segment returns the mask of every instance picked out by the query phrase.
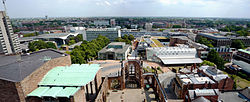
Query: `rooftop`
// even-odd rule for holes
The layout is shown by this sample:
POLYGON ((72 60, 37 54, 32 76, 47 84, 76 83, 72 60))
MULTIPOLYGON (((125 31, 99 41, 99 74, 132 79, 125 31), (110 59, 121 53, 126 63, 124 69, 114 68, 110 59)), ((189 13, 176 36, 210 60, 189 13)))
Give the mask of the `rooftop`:
POLYGON ((181 81, 185 84, 189 84, 187 83, 194 84, 199 84, 212 83, 210 84, 216 83, 208 77, 199 77, 199 75, 197 74, 178 74, 177 77, 179 77, 181 81))
POLYGON ((22 55, 4 56, 0 56, 0 79, 16 82, 18 82, 22 80, 29 75, 38 68, 48 61, 48 60, 61 57, 66 55, 68 55, 52 49, 44 49, 46 50, 42 50, 35 52, 31 53, 28 55, 22 55))
POLYGON ((45 97, 55 97, 53 98, 61 97, 65 97, 69 98, 69 97, 74 95, 80 88, 81 87, 65 87, 67 88, 59 87, 50 87, 52 88, 48 87, 39 87, 33 91, 29 94, 26 96, 30 96, 45 97))
POLYGON ((223 73, 223 72, 216 68, 212 66, 202 66, 198 69, 200 70, 204 70, 202 71, 208 75, 208 76, 212 76, 214 80, 219 81, 223 79, 229 78, 229 76, 228 75, 223 73))
POLYGON ((205 33, 201 33, 198 35, 200 35, 213 39, 226 39, 230 40, 230 39, 226 37, 219 34, 205 33))
POLYGON ((90 28, 85 31, 117 31, 119 29, 115 28, 90 28))
POLYGON ((26 96, 48 97, 55 97, 53 98, 62 97, 66 97, 68 98, 76 93, 81 87, 82 86, 84 86, 90 82, 93 81, 96 75, 100 68, 101 68, 99 64, 73 64, 70 66, 62 66, 56 67, 49 71, 44 77, 39 84, 39 87, 31 92, 31 93, 26 96))
POLYGON ((217 51, 218 52, 232 52, 232 49, 230 48, 221 48, 215 47, 217 48, 209 48, 211 51, 213 49, 217 51))
POLYGON ((101 68, 99 64, 89 64, 73 64, 70 66, 62 66, 56 67, 49 71, 44 77, 39 84, 39 86, 84 86, 94 79, 96 75, 96 74, 99 70, 101 68))
POLYGON ((113 42, 111 43, 98 52, 99 53, 113 52, 118 53, 125 53, 130 46, 131 45, 127 45, 123 42, 113 42))
POLYGON ((219 95, 219 90, 217 89, 196 89, 194 90, 188 90, 189 95, 191 99, 195 99, 195 97, 200 96, 215 96, 219 95))
POLYGON ((249 54, 250 54, 250 51, 244 50, 245 49, 240 49, 237 51, 243 52, 249 54))

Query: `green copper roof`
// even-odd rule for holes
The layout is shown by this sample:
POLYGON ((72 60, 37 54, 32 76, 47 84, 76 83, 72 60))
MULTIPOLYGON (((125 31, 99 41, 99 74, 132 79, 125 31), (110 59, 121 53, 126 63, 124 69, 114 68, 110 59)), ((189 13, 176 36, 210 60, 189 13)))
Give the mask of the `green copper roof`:
POLYGON ((44 93, 51 88, 48 87, 39 87, 33 91, 29 94, 27 95, 30 96, 34 96, 41 97, 43 93, 44 93))
POLYGON ((57 93, 58 93, 63 90, 63 87, 53 87, 51 88, 44 93, 43 92, 42 97, 56 97, 57 93))
POLYGON ((65 97, 69 98, 69 97, 74 95, 80 88, 78 87, 65 87, 67 88, 59 87, 51 87, 53 88, 45 87, 38 87, 38 88, 34 90, 34 91, 27 95, 27 96, 31 96, 44 97, 55 97, 53 98, 61 97, 65 97))
POLYGON ((62 91, 61 91, 58 93, 57 93, 56 97, 68 97, 69 99, 69 96, 72 96, 81 88, 77 87, 78 88, 74 87, 67 87, 62 91))
POLYGON ((242 49, 237 50, 245 53, 250 54, 250 51, 249 51, 242 49))
POLYGON ((53 69, 48 72, 39 84, 39 85, 48 86, 83 86, 87 84, 91 81, 94 80, 96 74, 100 68, 100 65, 98 64, 78 64, 72 64, 71 66, 61 67, 63 66, 53 68, 53 69))
POLYGON ((79 90, 81 86, 85 86, 87 84, 95 78, 96 74, 99 70, 101 68, 99 64, 77 64, 73 64, 70 66, 64 66, 56 67, 52 69, 47 73, 39 84, 39 87, 33 91, 29 94, 27 96, 47 97, 55 97, 53 98, 60 97, 68 97, 72 96, 79 90))

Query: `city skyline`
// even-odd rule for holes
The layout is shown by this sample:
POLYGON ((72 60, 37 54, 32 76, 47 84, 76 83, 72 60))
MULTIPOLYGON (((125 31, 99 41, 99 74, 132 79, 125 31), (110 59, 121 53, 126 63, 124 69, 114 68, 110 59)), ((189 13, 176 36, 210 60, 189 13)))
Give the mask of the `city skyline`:
MULTIPOLYGON (((23 1, 15 0, 10 1, 6 1, 8 15, 12 18, 38 17, 44 17, 46 14, 50 17, 89 17, 112 16, 139 16, 150 17, 148 16, 157 17, 210 17, 231 18, 250 18, 250 14, 248 13, 250 1, 248 0, 229 0, 231 1, 223 0, 164 0, 72 0, 55 0, 51 1, 45 0, 21 0, 23 1)), ((1 10, 3 10, 3 5, 0 6, 1 10)))

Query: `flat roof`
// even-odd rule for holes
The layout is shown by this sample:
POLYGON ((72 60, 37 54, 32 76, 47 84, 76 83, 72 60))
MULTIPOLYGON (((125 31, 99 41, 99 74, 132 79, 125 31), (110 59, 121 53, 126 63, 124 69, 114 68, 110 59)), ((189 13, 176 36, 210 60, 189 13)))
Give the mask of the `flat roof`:
POLYGON ((202 63, 203 61, 199 58, 160 58, 163 63, 167 65, 170 64, 189 64, 198 63, 202 63))
POLYGON ((39 84, 39 86, 84 86, 90 82, 95 79, 96 74, 99 70, 101 68, 99 64, 73 64, 70 66, 62 66, 56 67, 49 71, 44 77, 39 84))
POLYGON ((115 43, 111 43, 103 48, 103 49, 98 52, 99 53, 113 52, 118 53, 125 53, 128 49, 130 46, 131 45, 126 44, 126 46, 123 42, 113 42, 115 43), (118 48, 117 49, 115 48, 108 48, 109 45, 121 45, 122 47, 122 49, 118 48), (124 44, 125 45, 122 45, 120 44, 124 44))
POLYGON ((203 70, 203 72, 207 74, 209 76, 213 77, 214 80, 219 81, 223 79, 229 78, 230 77, 226 74, 225 74, 220 70, 212 66, 202 66, 198 69, 203 70))
POLYGON ((65 56, 67 56, 67 54, 59 52, 59 51, 51 49, 45 49, 35 52, 29 54, 31 55, 22 55, 4 56, 0 56, 0 79, 6 80, 14 82, 18 82, 22 80, 26 77, 30 75, 30 74, 41 66, 48 61, 48 60, 65 56))
POLYGON ((218 34, 206 33, 200 33, 197 35, 200 35, 214 39, 225 39, 230 40, 230 39, 226 37, 221 35, 222 34, 218 34))
POLYGON ((249 51, 242 49, 237 50, 245 53, 250 54, 250 51, 249 51))
POLYGON ((195 97, 204 96, 212 96, 219 95, 219 90, 217 89, 196 89, 194 90, 188 90, 189 95, 191 99, 194 99, 195 97))

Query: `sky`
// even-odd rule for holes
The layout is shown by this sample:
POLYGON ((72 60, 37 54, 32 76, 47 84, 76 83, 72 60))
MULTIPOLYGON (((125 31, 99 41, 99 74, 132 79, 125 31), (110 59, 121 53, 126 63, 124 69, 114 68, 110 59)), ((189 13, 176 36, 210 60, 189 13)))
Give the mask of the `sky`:
MULTIPOLYGON (((210 17, 243 18, 250 18, 250 0, 6 0, 7 11, 9 16, 13 18, 34 17, 44 17, 46 14, 49 17, 86 17, 107 16, 145 16, 178 17, 210 17)), ((0 9, 3 10, 3 5, 0 5, 0 9)))

